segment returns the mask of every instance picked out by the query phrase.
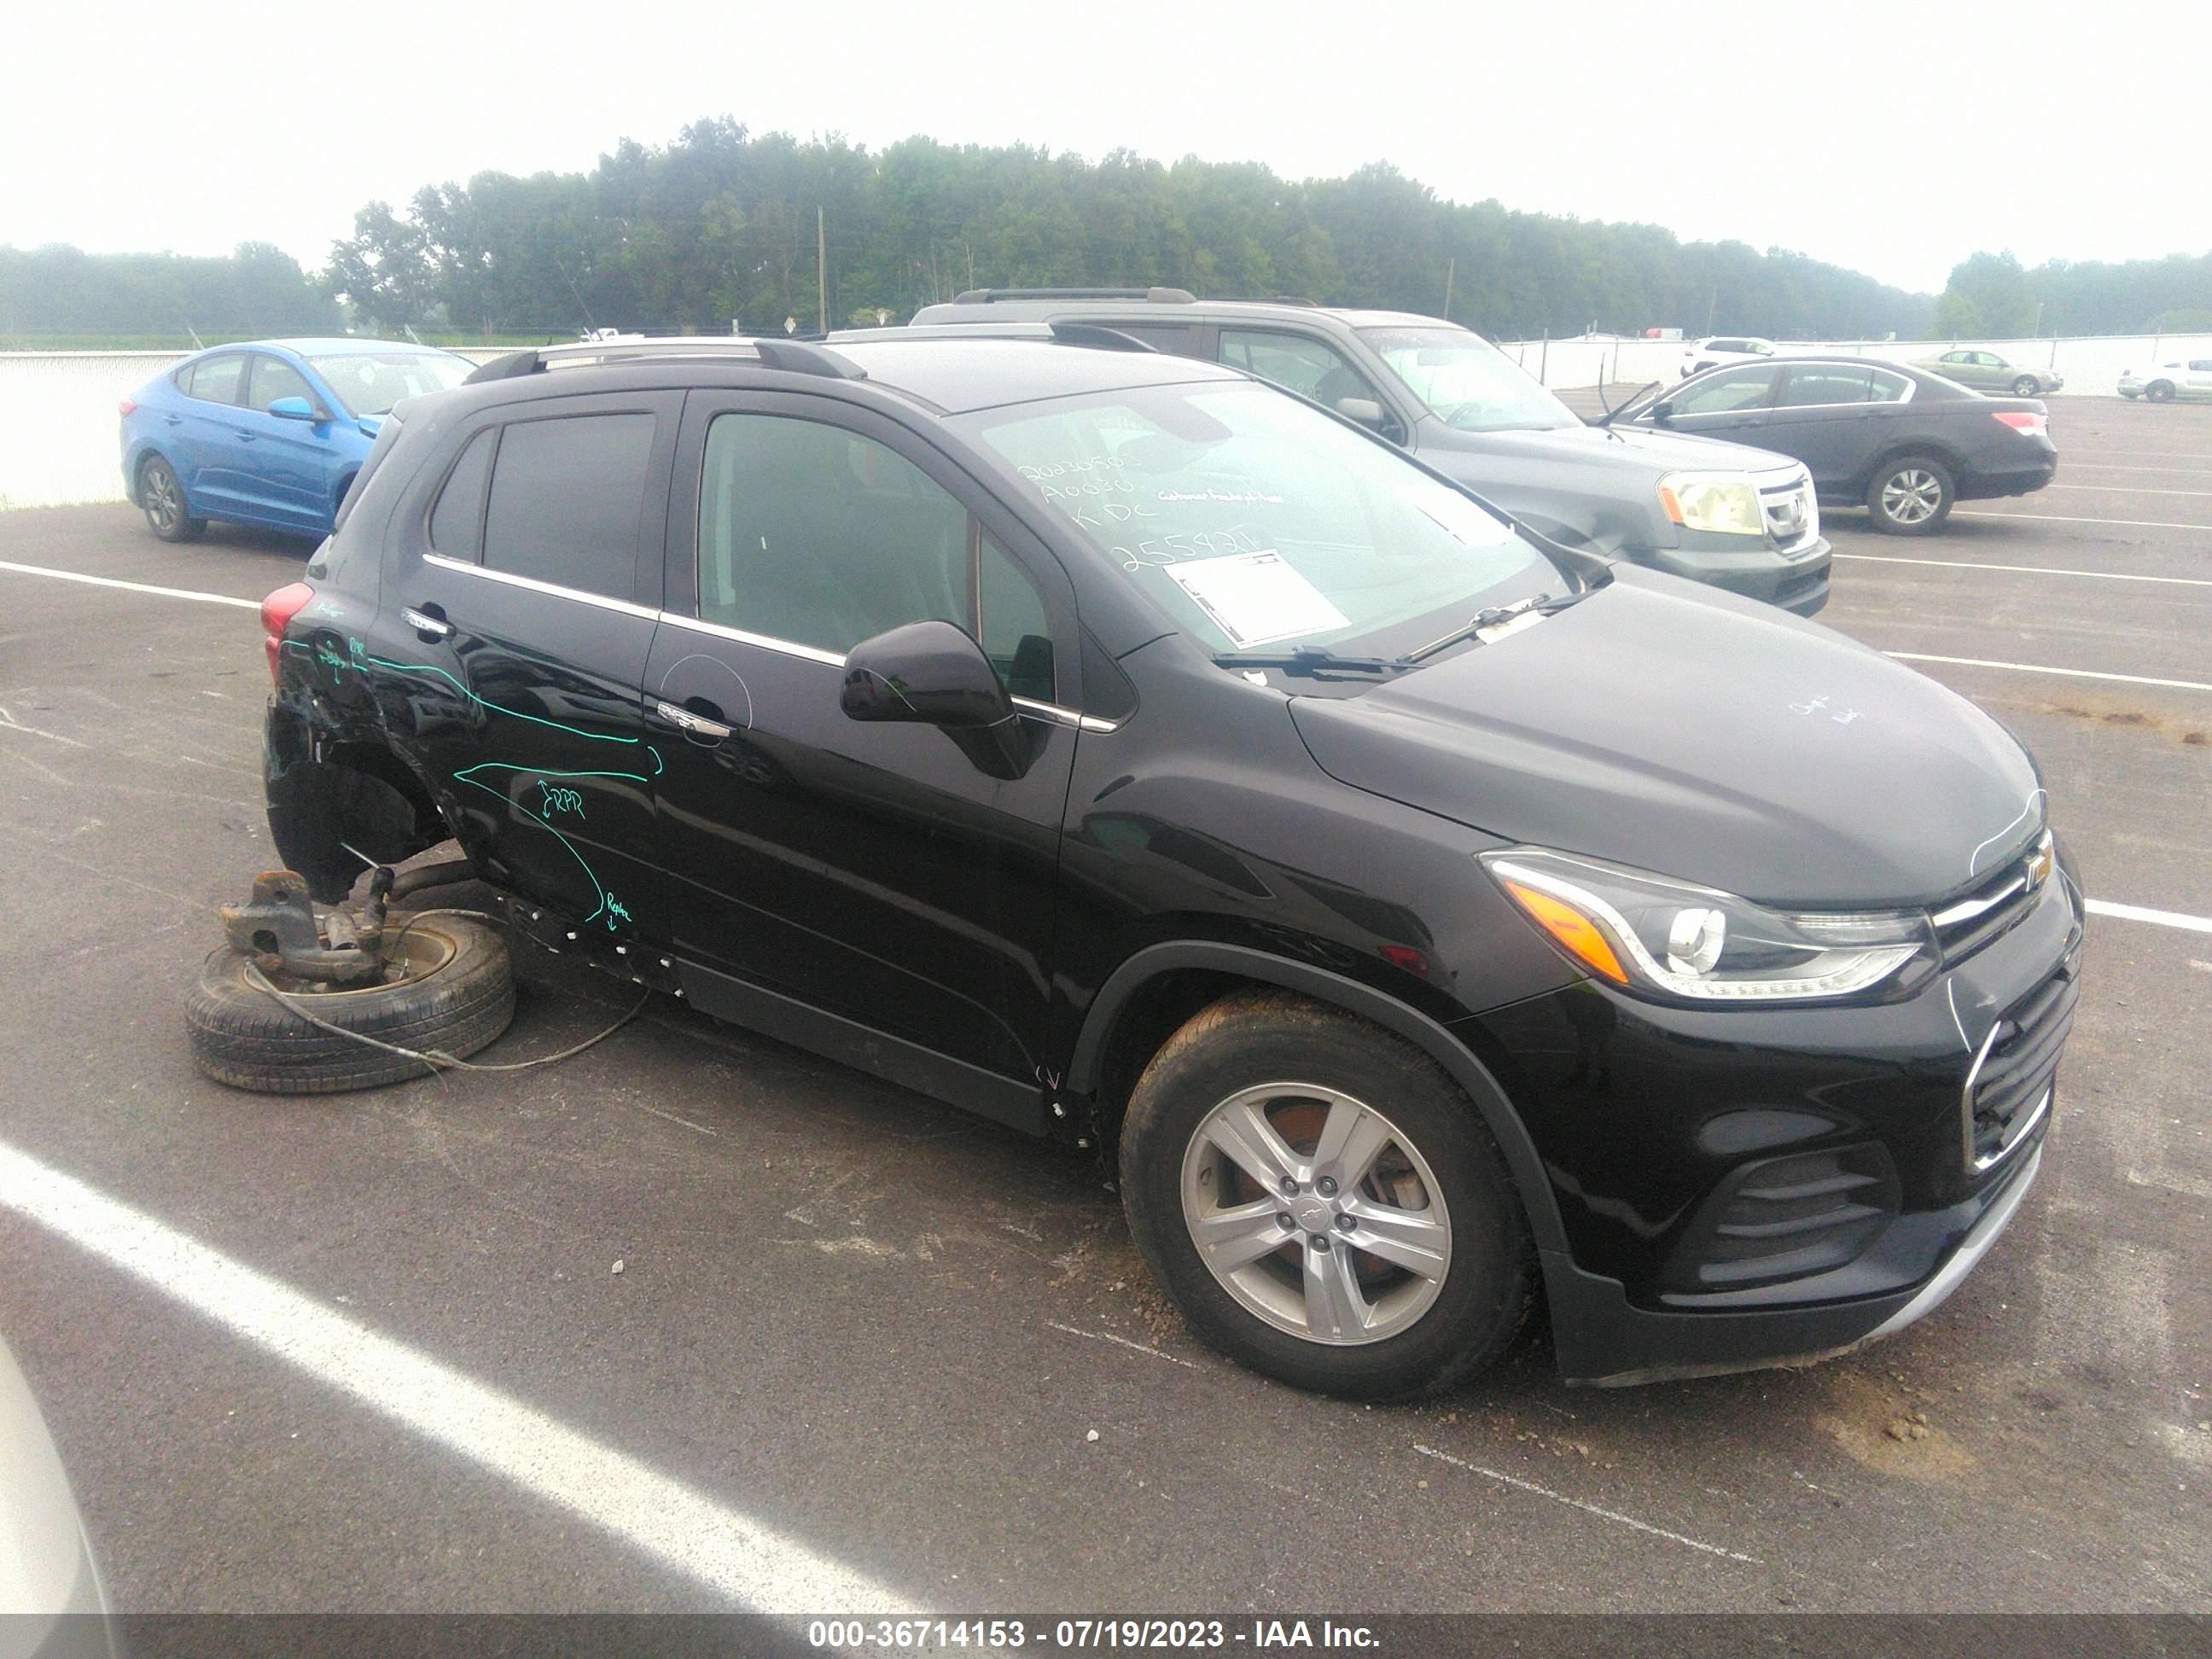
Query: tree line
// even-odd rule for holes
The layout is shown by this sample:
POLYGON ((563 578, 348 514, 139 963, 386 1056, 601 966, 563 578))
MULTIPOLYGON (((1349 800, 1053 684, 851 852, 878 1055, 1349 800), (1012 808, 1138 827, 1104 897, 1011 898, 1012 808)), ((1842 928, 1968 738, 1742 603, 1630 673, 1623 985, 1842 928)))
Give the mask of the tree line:
POLYGON ((341 325, 341 309, 331 295, 289 255, 266 243, 246 243, 227 257, 185 257, 167 254, 92 255, 60 245, 24 251, 0 245, 0 337, 31 346, 54 336, 185 338, 195 333, 210 338, 330 333, 341 325))
POLYGON ((1450 201, 1383 163, 1339 178, 1288 181, 1258 163, 1158 162, 1119 150, 1094 161, 1024 146, 954 146, 916 136, 873 153, 835 137, 805 141, 719 118, 696 122, 664 146, 625 140, 587 173, 490 173, 422 188, 402 207, 371 202, 313 276, 272 246, 247 243, 226 260, 0 248, 0 331, 20 338, 46 333, 311 332, 351 323, 382 333, 560 337, 586 327, 757 333, 896 320, 971 287, 1175 285, 1207 296, 1283 296, 1446 315, 1500 339, 1678 326, 1689 334, 1746 332, 1782 338, 1987 337, 2212 327, 2212 257, 2023 268, 2011 254, 1978 253, 1955 269, 1942 296, 1910 293, 1845 268, 1738 241, 1685 242, 1657 226, 1594 222, 1450 201))

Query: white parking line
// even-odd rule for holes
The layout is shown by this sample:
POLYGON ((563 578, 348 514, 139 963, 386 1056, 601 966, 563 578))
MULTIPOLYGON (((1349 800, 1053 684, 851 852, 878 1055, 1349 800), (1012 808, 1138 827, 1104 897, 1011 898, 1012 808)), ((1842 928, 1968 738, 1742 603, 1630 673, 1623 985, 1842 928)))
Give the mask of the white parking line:
POLYGON ((874 1611, 909 1616, 924 1611, 887 1586, 572 1429, 526 1405, 398 1343, 3 1143, 0 1143, 0 1206, 43 1226, 334 1389, 568 1511, 748 1610, 783 1615, 874 1611))
POLYGON ((259 601, 247 599, 102 577, 76 572, 0 560, 0 569, 160 596, 258 610, 259 601))
POLYGON ((2201 476, 2212 477, 2212 469, 2140 466, 2121 464, 2076 459, 2069 457, 2069 469, 2077 468, 2095 471, 2112 471, 2182 476, 2201 476))
POLYGON ((2212 579, 2163 576, 2044 567, 2029 567, 1978 561, 1931 559, 1844 553, 1833 554, 1835 559, 2052 575, 2082 577, 2212 587, 2212 579))
POLYGON ((1750 1565, 1759 1565, 1758 1559, 1715 1545, 1705 1543, 1616 1511, 1553 1491, 1534 1482, 1455 1457, 1430 1447, 1416 1443, 1413 1449, 1419 1454, 1492 1480, 1699 1552, 1750 1565))
POLYGON ((2089 914, 2212 934, 2212 918, 2205 917, 2093 899, 2085 901, 2089 914))
POLYGON ((2069 489, 2141 495, 2202 497, 2212 497, 2212 491, 2147 488, 2136 485, 2107 486, 2055 482, 2044 485, 2045 489, 2069 489))
POLYGON ((2212 692, 2212 684, 1985 659, 1891 651, 1882 653, 1899 660, 1962 665, 2212 692))
POLYGON ((2131 520, 2070 515, 2057 515, 2018 513, 1954 512, 1951 517, 1983 520, 2057 522, 2126 527, 2142 527, 2212 532, 2212 523, 2131 520))

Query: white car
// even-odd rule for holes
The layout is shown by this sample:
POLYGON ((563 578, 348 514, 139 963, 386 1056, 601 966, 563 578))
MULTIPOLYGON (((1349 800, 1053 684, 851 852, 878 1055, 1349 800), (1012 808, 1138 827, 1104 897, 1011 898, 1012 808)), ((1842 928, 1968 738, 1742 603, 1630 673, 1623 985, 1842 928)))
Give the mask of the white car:
POLYGON ((1774 356, 1776 348, 1772 341, 1757 337, 1717 337, 1692 343, 1685 348, 1680 362, 1680 376, 1685 377, 1724 363, 1756 361, 1774 356))
POLYGON ((2177 399, 2212 399, 2212 357, 2172 362, 2142 372, 2124 368, 2117 387, 2120 395, 2131 400, 2140 397, 2154 403, 2177 399))

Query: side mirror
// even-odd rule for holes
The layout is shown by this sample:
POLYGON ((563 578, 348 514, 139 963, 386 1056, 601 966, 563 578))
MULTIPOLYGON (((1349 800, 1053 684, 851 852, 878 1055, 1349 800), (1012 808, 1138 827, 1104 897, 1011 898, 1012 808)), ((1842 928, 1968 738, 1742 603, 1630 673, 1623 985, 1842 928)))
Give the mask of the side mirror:
POLYGON ((1662 399, 1653 404, 1650 411, 1650 417, 1655 423, 1663 425, 1670 420, 1674 410, 1672 400, 1662 399))
POLYGON ((267 413, 278 418, 313 423, 328 418, 314 408, 307 398, 296 396, 289 396, 276 399, 267 406, 267 413))
POLYGON ((840 700, 845 715, 860 721, 929 724, 940 727, 986 775, 1006 780, 1022 775, 1031 759, 1030 739, 993 665, 975 641, 960 628, 939 619, 905 624, 860 642, 848 653, 840 700))
POLYGON ((1386 417, 1382 405, 1375 400, 1355 398, 1338 399, 1334 405, 1336 411, 1356 422, 1379 432, 1383 429, 1386 417))

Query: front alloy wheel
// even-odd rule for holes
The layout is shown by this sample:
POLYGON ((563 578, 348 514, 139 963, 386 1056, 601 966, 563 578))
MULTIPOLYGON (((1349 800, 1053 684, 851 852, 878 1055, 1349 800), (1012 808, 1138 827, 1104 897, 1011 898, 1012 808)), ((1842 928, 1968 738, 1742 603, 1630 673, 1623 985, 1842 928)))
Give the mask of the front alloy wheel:
POLYGON ((1315 1342, 1350 1345, 1378 1341, 1413 1327, 1434 1304, 1449 1271, 1450 1223, 1441 1187, 1417 1147, 1388 1117, 1349 1095, 1315 1084, 1273 1084, 1239 1091, 1210 1111, 1190 1141, 1182 1166, 1182 1218, 1212 1273, 1247 1310, 1281 1329, 1315 1342))
POLYGON ((1247 1366, 1299 1387, 1363 1399, 1397 1399, 1438 1390, 1494 1361, 1510 1343, 1534 1305, 1536 1259, 1514 1180, 1478 1111, 1449 1074, 1418 1048, 1356 1016, 1279 991, 1256 988, 1230 996, 1194 1015, 1154 1056, 1131 1092, 1118 1150, 1122 1192, 1133 1235, 1158 1279, 1200 1338, 1247 1366))

